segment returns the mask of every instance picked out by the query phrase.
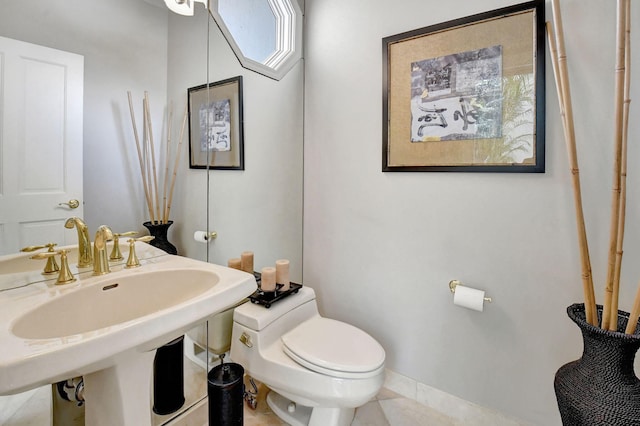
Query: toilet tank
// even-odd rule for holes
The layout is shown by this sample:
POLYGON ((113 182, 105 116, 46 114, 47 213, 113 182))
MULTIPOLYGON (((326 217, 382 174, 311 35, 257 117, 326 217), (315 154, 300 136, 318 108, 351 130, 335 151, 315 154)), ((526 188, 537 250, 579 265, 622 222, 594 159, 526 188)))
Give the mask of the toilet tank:
POLYGON ((318 313, 315 301, 315 293, 313 289, 309 287, 303 287, 296 293, 292 294, 281 300, 273 304, 268 308, 259 304, 247 303, 235 310, 233 318, 235 322, 255 331, 260 331, 280 318, 290 313, 296 318, 287 318, 287 322, 294 326, 318 313), (305 305, 304 309, 295 309, 303 306, 305 305))

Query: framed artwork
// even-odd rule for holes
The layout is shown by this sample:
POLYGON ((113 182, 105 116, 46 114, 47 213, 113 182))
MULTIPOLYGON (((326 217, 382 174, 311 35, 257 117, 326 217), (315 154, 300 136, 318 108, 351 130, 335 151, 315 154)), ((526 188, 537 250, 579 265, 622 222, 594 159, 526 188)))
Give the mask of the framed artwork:
POLYGON ((383 126, 382 171, 541 172, 545 170, 544 128, 545 80, 544 0, 536 0, 383 38, 383 126))
POLYGON ((194 87, 188 89, 189 152, 190 169, 213 169, 244 170, 243 110, 242 75, 225 80, 194 87))

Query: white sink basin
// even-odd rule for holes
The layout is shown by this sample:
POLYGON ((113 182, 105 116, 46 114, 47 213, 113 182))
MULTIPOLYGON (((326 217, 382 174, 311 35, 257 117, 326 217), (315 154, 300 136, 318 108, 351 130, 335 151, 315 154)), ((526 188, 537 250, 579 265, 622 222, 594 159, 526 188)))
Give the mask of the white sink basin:
POLYGON ((46 339, 66 337, 98 330, 141 318, 183 303, 206 292, 218 283, 218 275, 211 270, 176 269, 167 271, 151 271, 110 279, 100 284, 86 287, 47 302, 26 313, 16 320, 12 328, 12 333, 18 337, 29 339, 46 339))
POLYGON ((12 394, 81 375, 85 376, 86 412, 91 424, 128 424, 145 425, 150 420, 149 401, 150 380, 155 349, 174 339, 213 315, 235 305, 256 290, 256 283, 253 275, 229 268, 177 256, 164 255, 136 269, 124 269, 99 277, 83 274, 72 284, 55 286, 45 282, 33 284, 27 287, 0 292, 0 395, 12 394), (103 416, 105 410, 113 415, 103 416))

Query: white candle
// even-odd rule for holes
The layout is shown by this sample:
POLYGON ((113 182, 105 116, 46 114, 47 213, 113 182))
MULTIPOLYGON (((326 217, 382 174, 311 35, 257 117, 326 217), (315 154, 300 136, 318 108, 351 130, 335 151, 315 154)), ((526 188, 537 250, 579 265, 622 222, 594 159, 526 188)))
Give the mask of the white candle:
POLYGON ((240 258, 232 258, 228 260, 228 267, 235 269, 242 270, 242 263, 240 258))
POLYGON ((254 256, 253 252, 248 251, 241 253, 241 267, 243 271, 247 272, 252 274, 254 270, 254 256))
POLYGON ((276 289, 276 268, 272 267, 263 267, 261 271, 261 283, 260 287, 263 292, 274 292, 276 289))
POLYGON ((281 291, 289 290, 290 286, 290 277, 289 268, 290 264, 289 260, 286 259, 276 260, 276 284, 282 284, 281 291))

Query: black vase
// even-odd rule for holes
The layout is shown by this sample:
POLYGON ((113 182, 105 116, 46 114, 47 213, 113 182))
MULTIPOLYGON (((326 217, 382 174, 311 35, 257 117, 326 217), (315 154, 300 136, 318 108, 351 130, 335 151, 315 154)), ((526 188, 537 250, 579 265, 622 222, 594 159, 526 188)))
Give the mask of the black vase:
POLYGON ((169 254, 177 255, 177 250, 175 246, 169 242, 167 236, 169 228, 173 223, 173 221, 168 221, 167 223, 163 223, 153 222, 147 221, 142 224, 149 230, 150 235, 156 237, 148 243, 149 244, 166 252, 169 254))
MULTIPOLYGON (((569 318, 576 323, 582 332, 584 345, 582 357, 561 367, 555 375, 554 387, 563 426, 625 426, 640 425, 640 381, 634 373, 634 359, 637 351, 640 347, 640 338, 638 334, 629 335, 624 333, 630 314, 618 310, 617 332, 604 330, 587 323, 584 304, 574 304, 567 308, 569 318)), ((597 305, 599 323, 601 324, 602 306, 597 305)))

